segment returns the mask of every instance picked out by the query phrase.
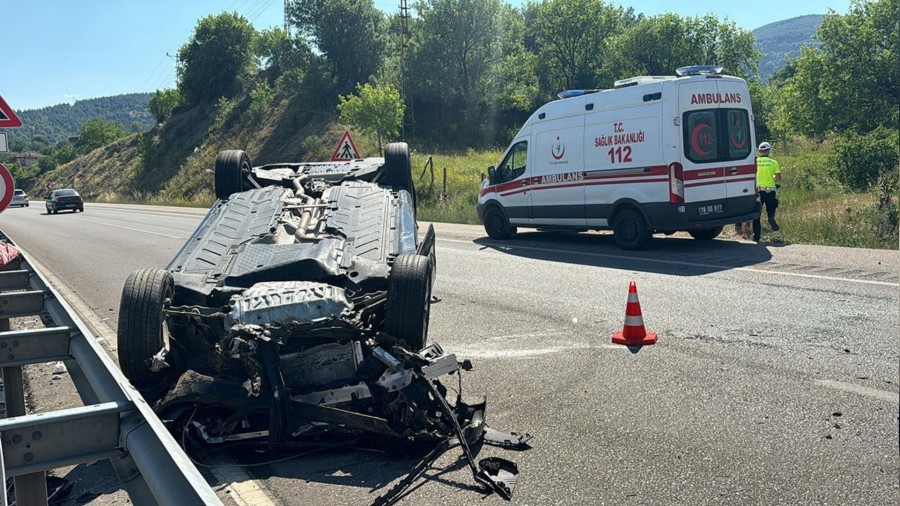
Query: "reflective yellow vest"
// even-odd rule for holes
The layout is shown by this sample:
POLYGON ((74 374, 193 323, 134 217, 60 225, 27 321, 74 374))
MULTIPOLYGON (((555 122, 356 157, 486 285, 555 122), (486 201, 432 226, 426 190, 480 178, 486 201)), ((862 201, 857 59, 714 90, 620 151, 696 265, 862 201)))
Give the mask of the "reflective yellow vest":
POLYGON ((780 174, 780 164, 775 160, 765 156, 757 158, 757 186, 760 188, 768 188, 772 189, 776 188, 775 174, 780 174))

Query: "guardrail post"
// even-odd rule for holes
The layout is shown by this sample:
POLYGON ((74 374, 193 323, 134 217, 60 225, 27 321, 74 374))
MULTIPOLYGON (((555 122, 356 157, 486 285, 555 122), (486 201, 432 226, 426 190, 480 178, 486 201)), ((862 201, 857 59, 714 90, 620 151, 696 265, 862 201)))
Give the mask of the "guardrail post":
MULTIPOLYGON (((14 479, 17 506, 47 506, 48 503, 45 472, 37 472, 25 475, 17 476, 14 479)), ((24 384, 21 365, 2 368, 2 375, 6 405, 6 418, 26 415, 24 384)), ((10 324, 8 318, 0 318, 0 332, 10 331, 10 324)))

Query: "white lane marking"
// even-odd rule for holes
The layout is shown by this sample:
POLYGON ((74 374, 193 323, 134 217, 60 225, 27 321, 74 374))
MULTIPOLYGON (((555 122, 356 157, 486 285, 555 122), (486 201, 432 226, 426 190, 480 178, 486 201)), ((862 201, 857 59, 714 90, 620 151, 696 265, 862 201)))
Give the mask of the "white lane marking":
POLYGON ((834 380, 816 380, 815 382, 820 385, 839 390, 900 404, 900 393, 892 392, 834 380))
POLYGON ((275 506, 276 504, 272 499, 258 483, 247 475, 244 470, 238 467, 226 466, 209 468, 219 482, 227 484, 224 491, 240 506, 275 506))
POLYGON ((587 345, 579 344, 574 345, 554 346, 532 349, 508 349, 490 350, 461 347, 455 347, 454 352, 459 358, 494 359, 524 359, 565 352, 569 352, 575 350, 600 349, 621 349, 627 351, 627 347, 613 344, 587 345))
POLYGON ((188 237, 170 235, 136 228, 128 227, 95 221, 87 219, 82 219, 79 221, 84 221, 100 225, 129 230, 144 233, 156 235, 175 239, 186 240, 188 237))
POLYGON ((476 243, 472 241, 452 239, 438 238, 438 241, 494 247, 511 250, 520 249, 554 253, 571 254, 631 261, 637 260, 656 263, 685 266, 718 269, 722 269, 769 274, 837 281, 877 285, 899 287, 900 283, 816 275, 743 267, 730 267, 723 265, 708 264, 680 261, 649 258, 638 258, 629 256, 567 250, 516 245, 506 245, 495 243, 476 243))

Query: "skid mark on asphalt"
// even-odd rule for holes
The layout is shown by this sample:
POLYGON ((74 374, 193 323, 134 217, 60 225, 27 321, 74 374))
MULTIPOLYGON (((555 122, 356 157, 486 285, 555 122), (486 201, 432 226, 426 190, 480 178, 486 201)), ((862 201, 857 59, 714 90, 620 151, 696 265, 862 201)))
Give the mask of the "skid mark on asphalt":
POLYGON ((839 390, 895 403, 900 405, 900 394, 893 392, 871 388, 855 384, 832 380, 816 380, 815 382, 820 385, 839 390))
MULTIPOLYGON (((730 270, 775 275, 865 284, 900 287, 900 283, 809 274, 745 267, 731 267, 720 264, 711 264, 650 258, 639 258, 630 256, 557 249, 483 242, 478 244, 468 240, 448 239, 437 238, 438 242, 445 242, 465 244, 495 248, 512 251, 516 249, 534 251, 605 258, 632 262, 637 261, 699 268, 720 270, 726 268, 730 270)), ((486 250, 494 251, 498 254, 503 254, 495 250, 486 250)), ((479 252, 485 251, 480 248, 479 252)))

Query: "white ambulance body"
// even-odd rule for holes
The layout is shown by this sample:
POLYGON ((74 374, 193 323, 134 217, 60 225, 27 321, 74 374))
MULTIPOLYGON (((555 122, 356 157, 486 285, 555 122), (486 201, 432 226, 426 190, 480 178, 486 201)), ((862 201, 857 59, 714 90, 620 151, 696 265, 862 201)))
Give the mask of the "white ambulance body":
POLYGON ((498 239, 511 237, 518 227, 579 230, 612 229, 618 244, 625 249, 645 248, 653 232, 689 231, 696 239, 713 239, 725 226, 760 216, 755 191, 756 172, 751 104, 745 80, 720 74, 721 67, 700 66, 677 69, 681 77, 643 76, 616 82, 615 90, 563 92, 562 99, 545 104, 530 117, 517 134, 496 169, 492 169, 481 187, 477 211, 490 237, 498 239))

